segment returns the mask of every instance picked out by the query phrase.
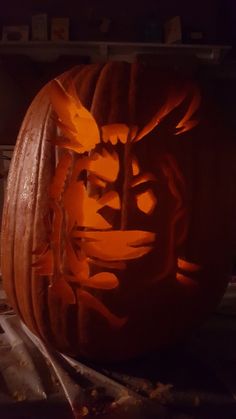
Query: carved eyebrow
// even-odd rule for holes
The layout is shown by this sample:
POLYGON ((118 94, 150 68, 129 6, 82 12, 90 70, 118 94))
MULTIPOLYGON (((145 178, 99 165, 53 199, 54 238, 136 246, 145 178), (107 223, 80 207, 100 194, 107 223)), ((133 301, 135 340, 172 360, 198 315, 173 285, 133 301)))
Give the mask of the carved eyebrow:
POLYGON ((92 158, 88 160, 87 169, 89 171, 90 171, 101 179, 106 182, 112 182, 116 181, 120 168, 118 154, 114 151, 111 153, 104 149, 101 153, 97 153, 99 152, 94 153, 92 158))
POLYGON ((157 180, 155 176, 151 173, 145 173, 140 175, 139 175, 134 178, 131 182, 131 187, 134 187, 143 183, 145 183, 149 181, 155 181, 157 180))

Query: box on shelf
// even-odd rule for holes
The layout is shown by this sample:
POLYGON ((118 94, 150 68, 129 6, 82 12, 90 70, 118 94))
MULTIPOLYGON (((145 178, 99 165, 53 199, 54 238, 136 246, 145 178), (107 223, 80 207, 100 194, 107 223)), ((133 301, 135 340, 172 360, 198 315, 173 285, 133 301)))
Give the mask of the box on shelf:
POLYGON ((179 43, 183 42, 182 41, 182 34, 181 21, 180 16, 176 16, 172 18, 165 22, 164 29, 164 42, 168 44, 179 43))
POLYGON ((104 17, 103 16, 101 23, 99 27, 100 32, 106 34, 109 32, 111 26, 111 22, 112 22, 110 18, 104 17))
POLYGON ((48 21, 47 14, 34 14, 36 15, 32 15, 32 40, 35 41, 47 41, 48 39, 48 21))
POLYGON ((3 26, 2 33, 2 41, 15 41, 24 42, 29 40, 29 26, 27 25, 19 25, 11 26, 13 25, 9 26, 3 26))
POLYGON ((52 18, 51 25, 51 40, 54 41, 65 41, 69 40, 69 18, 52 18))

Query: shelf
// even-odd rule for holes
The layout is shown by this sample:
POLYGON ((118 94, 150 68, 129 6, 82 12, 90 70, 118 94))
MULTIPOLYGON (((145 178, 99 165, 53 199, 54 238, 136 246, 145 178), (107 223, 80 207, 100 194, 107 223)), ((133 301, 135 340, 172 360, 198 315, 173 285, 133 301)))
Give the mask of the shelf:
POLYGON ((24 42, 2 42, 0 44, 0 54, 16 54, 27 55, 37 61, 52 61, 63 55, 85 55, 90 57, 92 62, 98 62, 110 60, 124 60, 132 62, 138 54, 171 55, 192 56, 201 61, 216 63, 220 62, 229 51, 231 47, 227 45, 200 45, 178 44, 146 43, 116 42, 95 42, 90 41, 84 42, 71 41, 65 42, 38 42, 34 41, 24 42))

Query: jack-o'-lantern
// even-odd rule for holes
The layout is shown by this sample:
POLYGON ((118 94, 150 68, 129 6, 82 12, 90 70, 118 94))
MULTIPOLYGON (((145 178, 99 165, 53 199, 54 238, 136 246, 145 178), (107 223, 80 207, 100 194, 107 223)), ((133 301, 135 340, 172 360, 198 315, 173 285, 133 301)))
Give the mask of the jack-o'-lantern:
POLYGON ((177 340, 199 323, 216 306, 226 286, 230 255, 230 220, 229 190, 223 186, 228 176, 223 156, 227 146, 214 138, 202 121, 204 116, 201 94, 194 83, 138 64, 108 63, 104 65, 87 65, 72 69, 45 86, 37 96, 28 110, 19 135, 9 176, 4 211, 2 233, 2 271, 6 291, 12 305, 21 318, 32 331, 60 351, 75 356, 82 356, 98 360, 111 360, 126 359, 163 346, 177 340))

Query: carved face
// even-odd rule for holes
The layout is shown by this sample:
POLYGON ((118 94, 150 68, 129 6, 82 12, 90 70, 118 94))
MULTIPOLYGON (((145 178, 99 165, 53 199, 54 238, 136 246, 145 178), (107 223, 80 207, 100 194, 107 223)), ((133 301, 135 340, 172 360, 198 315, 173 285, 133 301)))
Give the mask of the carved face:
POLYGON ((108 62, 75 67, 44 87, 34 99, 25 117, 18 138, 9 174, 3 211, 1 268, 5 287, 10 303, 31 331, 61 352, 98 361, 128 360, 178 341, 203 321, 219 302, 225 288, 235 242, 235 141, 228 135, 203 86, 198 128, 189 131, 197 124, 196 115, 201 100, 194 84, 180 75, 138 63, 108 62))
MULTIPOLYGON (((175 249, 183 240, 186 228, 186 209, 184 203, 184 182, 175 160, 167 155, 162 158, 161 164, 157 167, 144 168, 141 161, 143 150, 140 146, 147 141, 148 136, 172 110, 179 106, 186 98, 188 91, 169 98, 144 127, 119 123, 99 127, 91 113, 83 107, 72 84, 66 90, 56 80, 51 83, 51 103, 57 117, 58 137, 52 141, 58 148, 58 159, 54 175, 50 187, 50 225, 48 231, 48 240, 42 251, 38 252, 35 268, 39 275, 48 275, 51 279, 50 291, 62 296, 69 304, 73 304, 76 295, 79 300, 88 307, 92 308, 105 317, 112 326, 121 327, 127 319, 114 314, 97 298, 88 291, 89 288, 108 290, 117 288, 120 278, 145 269, 152 281, 156 281, 169 274, 176 264, 175 249), (161 224, 156 221, 163 206, 159 201, 158 191, 161 183, 168 189, 170 214, 168 221, 169 225, 165 232, 166 238, 162 237, 161 224), (165 248, 158 250, 159 242, 166 242, 165 248)), ((199 94, 193 90, 189 107, 176 125, 176 135, 188 130, 197 123, 191 118, 199 104, 199 94)))

